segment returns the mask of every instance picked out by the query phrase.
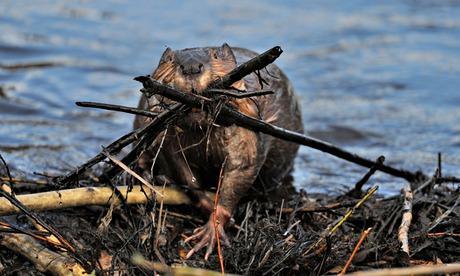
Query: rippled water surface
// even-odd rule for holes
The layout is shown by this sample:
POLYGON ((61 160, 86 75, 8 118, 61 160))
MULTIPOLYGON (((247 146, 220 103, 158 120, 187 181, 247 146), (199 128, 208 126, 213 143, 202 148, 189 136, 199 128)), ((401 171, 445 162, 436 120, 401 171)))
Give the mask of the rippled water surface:
MULTIPOLYGON (((75 166, 98 152, 100 148, 131 129, 132 115, 78 108, 73 103, 78 100, 96 101, 135 106, 139 96, 139 84, 132 80, 134 76, 150 73, 167 45, 175 49, 197 46, 219 45, 224 42, 260 51, 279 44, 285 51, 277 63, 291 79, 301 99, 305 128, 310 134, 372 159, 384 153, 389 164, 412 170, 421 169, 430 175, 435 167, 437 151, 444 152, 444 173, 460 175, 460 1, 165 1, 79 1, 75 3, 48 1, 3 1, 0 5, 0 151, 13 168, 29 174, 34 171, 52 173, 75 166)), ((307 148, 301 148, 295 174, 297 186, 316 192, 339 192, 356 181, 367 170, 307 148)), ((378 173, 371 183, 380 183, 385 194, 397 193, 403 181, 378 173)))

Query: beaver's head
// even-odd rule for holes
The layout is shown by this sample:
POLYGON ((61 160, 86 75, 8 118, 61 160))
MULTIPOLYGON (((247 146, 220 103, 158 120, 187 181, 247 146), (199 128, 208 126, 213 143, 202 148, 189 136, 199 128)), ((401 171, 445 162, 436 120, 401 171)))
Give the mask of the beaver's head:
MULTIPOLYGON (((230 72, 237 66, 236 58, 232 50, 228 44, 224 43, 221 47, 191 48, 173 51, 169 48, 166 49, 161 58, 158 67, 153 71, 152 78, 162 83, 187 93, 199 93, 205 90, 209 84, 230 72)), ((258 116, 258 110, 253 100, 247 98, 242 99, 232 99, 230 103, 234 105, 238 110, 250 116, 254 117, 258 116)), ((208 122, 206 114, 194 108, 189 115, 189 123, 194 126, 206 124, 208 122)), ((241 80, 232 84, 232 87, 241 90, 245 90, 245 82, 241 80)), ((158 100, 168 103, 167 99, 162 98, 158 100)))
MULTIPOLYGON (((233 52, 229 45, 225 43, 221 47, 191 48, 174 51, 169 48, 166 49, 161 58, 158 66, 152 75, 154 79, 184 92, 199 93, 206 89, 211 82, 228 73, 236 67, 237 63, 233 52)), ((244 88, 244 82, 235 83, 234 87, 243 90, 244 88)))

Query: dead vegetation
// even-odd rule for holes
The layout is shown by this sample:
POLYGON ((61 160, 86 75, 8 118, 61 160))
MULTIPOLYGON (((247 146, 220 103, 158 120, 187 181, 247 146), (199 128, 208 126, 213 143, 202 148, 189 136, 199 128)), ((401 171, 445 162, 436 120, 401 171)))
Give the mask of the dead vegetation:
MULTIPOLYGON (((143 93, 148 96, 156 94, 177 102, 160 114, 138 109, 97 103, 78 103, 79 105, 139 114, 153 118, 148 126, 125 135, 108 146, 99 154, 65 175, 38 181, 13 178, 3 157, 3 166, 0 214, 1 245, 0 252, 0 268, 5 273, 49 274, 62 275, 69 271, 75 275, 90 273, 113 275, 150 275, 152 271, 182 275, 215 275, 217 270, 227 273, 261 275, 284 274, 334 274, 378 268, 409 267, 412 274, 434 269, 438 272, 460 272, 459 266, 411 267, 417 265, 437 265, 460 262, 460 222, 458 208, 460 201, 459 178, 442 176, 441 161, 433 177, 394 168, 384 164, 384 158, 380 157, 374 162, 308 136, 283 129, 243 114, 228 105, 228 97, 257 97, 271 92, 265 91, 240 92, 228 90, 231 84, 249 74, 256 73, 275 60, 282 52, 279 47, 275 47, 242 65, 212 85, 202 95, 186 94, 156 82, 147 77, 135 78, 144 85, 143 93), (153 143, 161 132, 191 108, 201 108, 211 113, 218 124, 233 124, 317 149, 370 169, 351 191, 340 197, 312 196, 305 192, 293 193, 283 197, 246 198, 239 206, 228 233, 232 240, 232 247, 220 247, 218 236, 219 254, 212 254, 206 262, 201 254, 185 259, 192 246, 185 241, 204 220, 195 209, 190 207, 190 201, 184 192, 188 187, 172 187, 158 179, 144 179, 135 172, 135 164, 140 154, 153 143), (362 187, 377 169, 401 179, 402 194, 388 198, 375 198, 376 187, 362 192, 362 187), (113 157, 132 142, 136 144, 129 153, 119 160, 113 157), (102 169, 91 167, 105 160, 109 162, 102 169), (28 195, 22 194, 32 188, 34 192, 28 195), (197 268, 213 270, 204 271, 197 268)), ((218 201, 218 188, 213 198, 218 201)))
MULTIPOLYGON (((401 246, 400 229, 407 211, 403 195, 390 198, 378 198, 370 196, 375 189, 368 192, 365 201, 344 197, 312 197, 303 191, 283 200, 262 201, 247 198, 234 215, 235 222, 228 231, 232 241, 232 247, 222 247, 223 265, 227 273, 260 275, 283 274, 287 273, 336 274, 342 271, 350 256, 354 256, 346 272, 366 270, 370 269, 459 262, 460 222, 456 208, 460 192, 456 186, 451 184, 436 184, 435 178, 424 182, 412 183, 414 193, 411 224, 407 232, 407 241, 410 246, 409 255, 401 246), (352 207, 344 207, 340 202, 354 203, 352 207), (360 237, 368 230, 367 238, 360 237), (362 244, 355 250, 360 239, 362 244)), ((192 246, 184 241, 206 218, 200 216, 196 210, 185 205, 170 205, 160 201, 159 196, 154 202, 143 196, 144 202, 133 202, 137 205, 103 204, 109 207, 86 206, 44 212, 39 215, 49 221, 76 250, 76 256, 64 249, 59 241, 53 242, 46 231, 38 231, 24 214, 3 216, 1 228, 3 232, 1 256, 5 271, 46 271, 53 274, 53 267, 43 267, 42 263, 29 256, 33 250, 22 250, 25 242, 15 243, 13 237, 22 236, 46 258, 46 252, 52 252, 85 268, 87 272, 110 273, 129 275, 149 274, 149 270, 178 273, 183 270, 173 268, 185 266, 220 271, 221 265, 217 254, 211 255, 208 262, 203 261, 204 254, 199 254, 186 261, 185 256, 192 246), (136 253, 154 262, 155 267, 131 261, 136 253)))

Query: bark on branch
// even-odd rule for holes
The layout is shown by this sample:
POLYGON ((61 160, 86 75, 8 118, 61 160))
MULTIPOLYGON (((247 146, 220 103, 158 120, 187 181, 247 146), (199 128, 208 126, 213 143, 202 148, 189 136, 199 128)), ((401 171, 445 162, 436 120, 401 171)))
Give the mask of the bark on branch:
POLYGON ((146 110, 118 105, 90 102, 76 102, 76 105, 82 107, 86 107, 95 108, 114 111, 122 112, 137 115, 141 115, 151 117, 155 117, 160 115, 160 113, 158 113, 146 110))
MULTIPOLYGON (((18 195, 15 198, 30 210, 39 211, 53 210, 65 208, 94 205, 109 206, 115 199, 115 204, 120 204, 120 199, 115 196, 111 187, 86 187, 82 188, 78 188, 32 194, 18 195)), ((145 187, 142 192, 141 186, 137 185, 128 193, 128 186, 119 186, 117 187, 127 204, 144 204, 155 195, 150 188, 145 187)), ((158 200, 163 200, 163 204, 173 205, 190 204, 190 198, 182 191, 169 187, 165 187, 163 193, 164 197, 159 197, 158 200)), ((22 212, 21 210, 12 204, 6 198, 0 198, 0 216, 9 215, 22 212)), ((162 190, 164 187, 157 187, 158 190, 162 190)))
POLYGON ((272 63, 282 54, 282 50, 280 46, 276 46, 259 55, 242 64, 220 79, 209 86, 211 88, 222 88, 224 89, 230 87, 234 83, 240 80, 246 76, 252 73, 263 69, 268 65, 272 63))
MULTIPOLYGON (((303 134, 288 130, 246 115, 228 105, 223 105, 218 117, 218 122, 220 121, 229 124, 233 123, 239 126, 255 131, 264 133, 273 136, 277 138, 296 143, 316 149, 330 154, 337 157, 362 166, 369 168, 375 167, 376 169, 394 176, 403 178, 409 181, 415 180, 418 175, 412 172, 381 164, 376 164, 376 162, 347 151, 327 142, 316 139, 303 134)), ((203 100, 203 98, 190 93, 184 93, 155 81, 147 76, 141 76, 134 79, 144 84, 141 90, 147 97, 157 94, 178 102, 182 103, 188 106, 198 108, 206 107, 214 103, 203 100)))
POLYGON ((247 92, 238 92, 226 89, 210 89, 206 90, 206 92, 212 95, 212 94, 217 95, 222 95, 240 99, 245 98, 260 96, 272 94, 274 94, 274 92, 270 90, 263 90, 247 92))
POLYGON ((64 253, 57 253, 50 250, 41 244, 33 238, 23 234, 5 233, 1 235, 0 244, 17 253, 21 254, 33 263, 39 271, 49 273, 52 275, 89 275, 82 266, 73 259, 69 257, 64 253))

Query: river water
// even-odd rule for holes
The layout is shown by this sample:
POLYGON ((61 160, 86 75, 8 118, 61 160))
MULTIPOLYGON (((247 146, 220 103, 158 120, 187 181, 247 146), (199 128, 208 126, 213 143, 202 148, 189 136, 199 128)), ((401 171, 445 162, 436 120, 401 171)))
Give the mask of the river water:
MULTIPOLYGON (((0 151, 13 169, 29 176, 33 172, 57 173, 75 166, 98 152, 104 145, 131 130, 132 115, 79 108, 74 105, 74 101, 95 101, 135 106, 138 100, 140 85, 131 78, 150 73, 166 46, 176 49, 198 46, 220 45, 224 42, 261 52, 278 44, 285 50, 277 63, 291 79, 301 99, 305 129, 310 134, 372 159, 385 154, 388 164, 411 170, 422 170, 429 175, 434 172, 437 152, 443 152, 443 173, 460 175, 460 1, 260 1, 72 1, 37 1, 3 0, 0 5, 0 151)), ((295 177, 296 186, 311 192, 339 193, 359 179, 368 170, 308 148, 302 148, 297 159, 295 177)), ((380 192, 387 195, 398 193, 403 181, 377 172, 369 184, 380 184, 380 192)))

